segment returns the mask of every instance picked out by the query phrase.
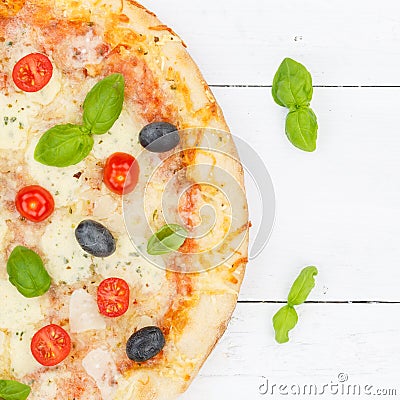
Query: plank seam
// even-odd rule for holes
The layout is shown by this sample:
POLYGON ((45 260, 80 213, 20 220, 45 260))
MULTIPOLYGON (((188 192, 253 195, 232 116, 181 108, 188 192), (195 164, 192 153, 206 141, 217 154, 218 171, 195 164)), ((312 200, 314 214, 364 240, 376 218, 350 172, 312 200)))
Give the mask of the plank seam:
MULTIPOLYGON (((361 300, 354 301, 350 300, 348 301, 307 301, 303 304, 400 304, 400 301, 391 301, 369 300, 361 300)), ((288 302, 284 301, 274 301, 270 300, 260 301, 253 300, 255 301, 238 301, 238 304, 285 304, 288 302)))
MULTIPOLYGON (((400 88, 400 85, 315 85, 312 87, 317 88, 400 88)), ((212 88, 272 88, 272 85, 260 85, 230 84, 210 84, 209 86, 212 88)))

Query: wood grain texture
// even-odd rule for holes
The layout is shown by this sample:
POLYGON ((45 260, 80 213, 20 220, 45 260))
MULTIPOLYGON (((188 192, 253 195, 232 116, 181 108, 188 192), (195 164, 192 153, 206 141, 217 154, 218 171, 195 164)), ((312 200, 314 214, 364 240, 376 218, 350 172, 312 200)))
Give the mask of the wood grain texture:
MULTIPOLYGON (((233 318, 226 334, 206 363, 199 377, 181 400, 251 399, 272 398, 276 399, 293 398, 309 399, 314 398, 352 398, 344 396, 281 396, 277 393, 273 396, 260 396, 258 387, 264 382, 263 377, 268 378, 271 384, 284 385, 318 385, 319 391, 324 384, 338 383, 339 374, 347 374, 348 378, 347 384, 373 385, 373 389, 396 389, 400 395, 400 386, 398 378, 400 345, 398 338, 400 331, 399 323, 389 317, 400 313, 400 305, 345 305, 309 304, 299 307, 299 325, 292 331, 290 344, 280 345, 275 342, 271 319, 280 306, 267 304, 249 305, 240 304, 233 318)), ((366 399, 374 396, 357 396, 353 398, 366 399)))
MULTIPOLYGON (((400 187, 398 181, 398 173, 400 166, 400 136, 397 131, 397 102, 400 97, 400 88, 316 88, 312 104, 319 118, 319 131, 318 150, 313 154, 301 152, 289 143, 284 133, 285 110, 273 102, 269 88, 222 88, 213 90, 223 109, 234 134, 244 139, 256 150, 265 161, 275 186, 277 207, 275 227, 268 246, 261 255, 250 263, 241 295, 241 300, 284 300, 292 282, 301 268, 307 265, 317 265, 320 271, 316 288, 311 295, 311 300, 328 301, 400 301, 400 295, 397 284, 400 280, 400 247, 397 242, 400 235, 400 187)), ((252 196, 249 200, 254 239, 260 219, 255 209, 257 198, 252 196)), ((251 159, 243 162, 251 168, 251 159)))
POLYGON ((270 85, 274 74, 282 59, 289 56, 303 62, 311 69, 315 85, 400 85, 398 74, 400 63, 400 48, 398 44, 400 39, 399 4, 397 0, 385 0, 378 4, 372 0, 357 1, 335 0, 331 1, 309 0, 266 1, 254 0, 234 0, 226 1, 204 0, 200 2, 177 0, 162 1, 154 0, 145 0, 141 2, 157 13, 160 18, 182 36, 209 83, 214 84, 270 85))

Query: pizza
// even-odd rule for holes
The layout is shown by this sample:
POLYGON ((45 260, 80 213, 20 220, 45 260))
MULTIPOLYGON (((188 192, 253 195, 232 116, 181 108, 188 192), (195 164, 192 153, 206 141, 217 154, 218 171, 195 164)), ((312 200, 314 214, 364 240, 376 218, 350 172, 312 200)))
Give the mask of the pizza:
POLYGON ((43 399, 93 400, 174 399, 185 391, 224 332, 236 304, 246 265, 249 226, 242 165, 220 108, 180 37, 148 10, 132 0, 1 0, 0 5, 0 215, 0 399, 43 399))

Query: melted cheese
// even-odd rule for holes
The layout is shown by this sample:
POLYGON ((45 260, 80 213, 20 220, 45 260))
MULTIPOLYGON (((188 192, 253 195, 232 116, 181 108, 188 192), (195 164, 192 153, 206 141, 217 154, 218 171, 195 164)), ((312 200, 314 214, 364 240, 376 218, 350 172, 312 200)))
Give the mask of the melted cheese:
POLYGON ((0 244, 2 243, 6 234, 7 230, 7 226, 5 221, 0 219, 0 244))
POLYGON ((99 35, 95 35, 92 30, 91 30, 84 35, 74 36, 72 40, 75 45, 71 46, 69 41, 64 42, 63 45, 64 56, 68 63, 68 66, 74 68, 78 69, 82 68, 82 65, 91 64, 97 65, 103 60, 104 56, 101 56, 99 52, 97 51, 97 47, 102 45, 103 42, 101 37, 99 35), (66 47, 66 43, 68 43, 66 47))
POLYGON ((109 228, 116 238, 119 239, 121 235, 126 234, 126 230, 121 208, 122 198, 110 194, 110 193, 103 183, 101 191, 97 191, 89 190, 83 193, 82 194, 82 198, 88 201, 92 207, 92 212, 91 217, 109 228))
MULTIPOLYGON (((7 231, 7 225, 4 219, 0 219, 0 246, 4 246, 4 241, 7 231)), ((4 252, 0 252, 0 263, 4 265, 6 265, 6 261, 4 252)), ((5 268, 3 269, 0 268, 0 278, 7 278, 7 274, 5 268)))
POLYGON ((4 350, 5 339, 6 341, 6 336, 4 332, 0 330, 0 356, 2 355, 5 349, 4 350))
MULTIPOLYGON (((22 149, 26 146, 29 133, 42 106, 46 105, 51 103, 60 91, 61 87, 61 73, 56 69, 54 69, 52 78, 46 86, 40 91, 33 93, 28 93, 21 91, 14 92, 5 96, 0 96, 0 149, 22 149)), ((21 45, 21 43, 17 43, 10 47, 10 57, 4 70, 12 69, 13 65, 22 57, 33 52, 37 52, 37 50, 21 45)))
POLYGON ((102 330, 106 328, 106 324, 104 318, 99 313, 96 302, 92 296, 82 289, 80 289, 73 292, 71 296, 69 309, 70 313, 69 315, 70 319, 70 328, 72 333, 79 333, 91 330, 102 330))
POLYGON ((154 319, 149 316, 145 315, 135 318, 132 324, 132 328, 135 332, 141 329, 146 327, 158 325, 154 319))
POLYGON ((83 181, 73 177, 76 173, 85 169, 85 164, 83 162, 75 166, 64 168, 51 167, 43 165, 34 160, 34 152, 39 139, 37 135, 30 143, 26 153, 26 161, 28 165, 30 175, 37 184, 41 185, 51 192, 55 200, 56 207, 63 207, 75 203, 77 196, 77 189, 84 185, 83 181))
MULTIPOLYGON (((91 197, 94 201, 93 217, 97 219, 105 220, 116 213, 118 205, 110 194, 102 194, 101 196, 91 197)), ((123 225, 122 228, 123 230, 123 225)))
POLYGON ((30 348, 31 340, 36 330, 33 326, 25 326, 24 330, 12 334, 10 340, 11 366, 13 372, 17 378, 23 378, 27 374, 33 373, 37 370, 42 367, 32 356, 30 348))
MULTIPOLYGON (((0 280, 1 305, 0 320, 0 328, 9 332, 9 349, 11 356, 11 369, 16 378, 21 378, 27 374, 32 373, 40 367, 31 354, 30 347, 30 341, 35 331, 34 325, 40 322, 44 317, 44 313, 48 305, 46 296, 41 298, 27 299, 20 294, 15 287, 5 280, 0 280)), ((6 343, 4 333, 0 331, 1 338, 1 343, 6 343)), ((0 354, 3 352, 0 345, 0 354)))
POLYGON ((139 256, 129 238, 128 234, 126 233, 119 236, 117 244, 117 250, 113 255, 107 258, 95 260, 95 264, 96 272, 100 274, 105 278, 116 277, 126 280, 132 287, 139 287, 142 292, 155 292, 159 290, 165 280, 165 271, 151 264, 143 258, 139 256))
POLYGON ((6 96, 0 96, 0 150, 12 150, 25 148, 27 141, 30 124, 30 120, 37 114, 37 107, 20 94, 16 93, 14 95, 6 96))
POLYGON ((64 282, 68 284, 73 284, 80 280, 85 280, 93 274, 91 267, 93 262, 91 257, 81 249, 75 237, 75 229, 79 221, 79 216, 71 215, 67 209, 61 209, 54 214, 41 239, 40 245, 46 257, 46 268, 52 278, 56 282, 64 282))
MULTIPOLYGON (((139 123, 124 109, 120 117, 116 122, 110 132, 104 135, 98 135, 94 137, 95 143, 92 154, 95 158, 94 162, 89 165, 87 160, 76 165, 64 168, 50 167, 40 164, 34 160, 34 152, 37 144, 41 136, 40 132, 30 139, 28 148, 26 154, 26 159, 31 177, 40 185, 48 189, 53 194, 57 207, 62 207, 69 206, 75 203, 77 198, 81 197, 83 192, 90 190, 89 186, 83 178, 81 179, 76 178, 76 174, 92 168, 96 163, 96 159, 104 162, 110 155, 116 152, 125 152, 135 155, 143 150, 138 142, 138 133, 140 129, 139 123)), ((58 95, 57 100, 59 103, 59 108, 52 113, 55 118, 65 112, 62 102, 58 95)), ((77 122, 72 118, 64 117, 64 122, 77 122)), ((74 110, 67 109, 72 115, 74 110)), ((65 88, 66 91, 71 88, 65 88)))
POLYGON ((0 329, 10 330, 16 332, 24 329, 26 325, 36 323, 43 319, 42 308, 46 308, 45 302, 46 298, 45 297, 28 299, 21 295, 14 286, 12 286, 10 282, 5 280, 0 280, 1 307, 0 318, 0 329))
POLYGON ((40 52, 38 48, 34 47, 31 40, 33 32, 31 28, 26 25, 19 24, 13 31, 14 40, 12 42, 6 35, 5 40, 6 45, 4 46, 3 51, 4 56, 0 62, 6 71, 11 71, 18 60, 31 53, 40 52))
POLYGON ((56 399, 57 397, 57 370, 50 369, 42 373, 41 374, 39 379, 40 383, 39 386, 40 386, 42 398, 47 399, 56 399))
POLYGON ((108 400, 112 398, 116 390, 117 375, 117 371, 115 363, 109 352, 101 349, 96 349, 87 354, 87 356, 82 360, 82 365, 85 370, 95 381, 99 389, 104 400, 108 400))
MULTIPOLYGON (((0 340, 3 344, 7 342, 7 348, 12 356, 11 359, 11 369, 16 378, 20 378, 37 370, 41 366, 34 360, 30 350, 30 342, 33 335, 36 331, 35 327, 44 319, 44 315, 49 306, 47 295, 39 298, 28 299, 22 296, 10 282, 5 280, 0 280, 1 305, 0 320, 0 329, 7 331, 9 338, 9 343, 6 339, 4 333, 0 330, 0 340)), ((0 345, 0 355, 2 350, 0 345)))
POLYGON ((124 108, 119 118, 111 129, 108 134, 94 137, 95 143, 93 150, 94 156, 99 159, 105 159, 115 152, 123 152, 131 154, 135 156, 143 150, 138 141, 138 135, 143 125, 134 119, 132 115, 124 108))
POLYGON ((93 13, 100 14, 101 18, 110 13, 121 12, 121 3, 117 1, 110 2, 102 0, 96 0, 96 7, 93 7, 93 0, 82 0, 78 3, 74 0, 55 0, 55 5, 56 9, 60 12, 63 17, 66 17, 72 20, 77 19, 81 19, 85 17, 89 18, 93 13))
POLYGON ((53 74, 48 84, 42 89, 36 92, 32 93, 21 93, 24 97, 26 102, 32 103, 36 106, 37 105, 47 105, 53 102, 55 98, 59 93, 61 89, 62 80, 62 76, 60 72, 55 68, 53 70, 53 74))

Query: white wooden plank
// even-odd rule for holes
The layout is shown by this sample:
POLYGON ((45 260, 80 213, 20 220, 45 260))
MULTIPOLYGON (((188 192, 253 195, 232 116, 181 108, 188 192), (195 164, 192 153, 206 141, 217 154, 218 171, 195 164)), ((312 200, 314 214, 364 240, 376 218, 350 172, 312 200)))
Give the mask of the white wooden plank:
POLYGON ((200 66, 210 84, 251 84, 266 85, 271 84, 275 71, 283 58, 292 57, 306 64, 314 76, 314 83, 318 85, 400 85, 398 76, 400 49, 398 45, 400 38, 400 3, 396 0, 385 0, 378 3, 373 0, 356 1, 338 0, 327 1, 311 0, 262 1, 258 0, 204 0, 200 2, 181 0, 160 1, 156 0, 143 0, 142 3, 158 14, 161 19, 177 31, 189 46, 189 50, 200 66))
MULTIPOLYGON (((400 278, 400 187, 399 183, 400 157, 400 136, 398 130, 398 104, 400 89, 368 88, 316 88, 313 105, 319 118, 320 129, 317 153, 310 154, 299 151, 288 142, 284 133, 285 110, 273 102, 269 89, 225 88, 214 91, 225 112, 233 133, 248 142, 263 158, 272 176, 276 190, 277 208, 275 228, 267 248, 258 258, 250 262, 241 296, 241 300, 284 300, 295 277, 304 265, 317 265, 320 271, 316 287, 310 298, 314 300, 400 300, 398 285, 400 278)), ((250 199, 254 235, 261 217, 254 209, 257 199, 252 195, 250 199)), ((248 167, 252 161, 243 160, 248 167)))
MULTIPOLYGON (((305 305, 299 308, 299 324, 291 334, 291 341, 284 345, 279 345, 275 342, 271 319, 280 306, 267 304, 249 305, 240 304, 226 334, 206 363, 200 374, 182 400, 220 400, 221 398, 234 400, 272 398, 295 398, 299 399, 322 398, 317 396, 281 396, 275 391, 275 396, 258 394, 260 385, 265 382, 263 377, 268 378, 270 384, 283 385, 307 385, 316 384, 320 394, 324 384, 337 384, 339 374, 346 374, 349 380, 345 382, 345 391, 348 385, 361 385, 364 396, 353 396, 362 399, 373 397, 364 394, 365 385, 370 385, 372 394, 376 389, 397 389, 397 395, 400 394, 398 371, 400 367, 400 328, 399 319, 394 317, 400 313, 400 305, 365 304, 361 305, 305 305)), ((326 398, 354 398, 351 396, 328 396, 330 392, 326 389, 326 398)))

